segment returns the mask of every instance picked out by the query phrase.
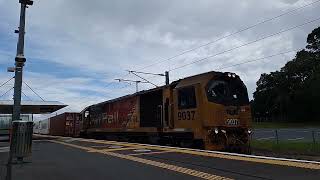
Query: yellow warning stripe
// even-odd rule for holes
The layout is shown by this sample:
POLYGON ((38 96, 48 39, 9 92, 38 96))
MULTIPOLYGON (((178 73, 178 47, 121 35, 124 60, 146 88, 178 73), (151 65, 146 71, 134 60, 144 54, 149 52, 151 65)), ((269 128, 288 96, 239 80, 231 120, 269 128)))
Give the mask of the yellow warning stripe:
POLYGON ((156 150, 158 150, 181 153, 187 154, 204 156, 209 157, 220 158, 233 160, 246 161, 251 162, 268 164, 285 166, 301 168, 310 169, 320 170, 320 164, 301 162, 291 161, 285 160, 267 159, 251 157, 239 156, 233 155, 221 154, 210 152, 195 151, 193 150, 174 148, 170 148, 155 146, 142 145, 130 143, 126 143, 113 141, 105 141, 99 140, 85 139, 81 139, 79 141, 95 142, 96 143, 109 144, 116 145, 129 146, 129 147, 133 146, 141 148, 146 148, 156 150))
POLYGON ((78 145, 71 144, 55 140, 48 140, 51 142, 57 143, 76 148, 88 151, 93 152, 101 153, 107 155, 137 162, 157 167, 173 171, 200 178, 210 180, 232 180, 232 179, 207 173, 191 169, 178 166, 164 163, 151 160, 149 160, 133 156, 116 153, 103 150, 98 150, 93 148, 80 146, 78 145))
POLYGON ((108 152, 115 151, 130 150, 139 149, 136 147, 125 147, 121 148, 115 148, 111 149, 113 148, 109 149, 111 148, 107 149, 102 149, 102 151, 108 152))
POLYGON ((135 156, 144 155, 157 154, 168 153, 173 151, 157 151, 155 152, 148 152, 138 153, 128 154, 126 155, 135 156))

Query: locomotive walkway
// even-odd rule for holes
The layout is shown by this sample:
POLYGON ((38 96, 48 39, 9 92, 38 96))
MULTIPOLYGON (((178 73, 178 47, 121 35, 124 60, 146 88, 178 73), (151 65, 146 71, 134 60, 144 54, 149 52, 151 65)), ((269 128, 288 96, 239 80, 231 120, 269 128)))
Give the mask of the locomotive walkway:
MULTIPOLYGON (((32 158, 25 160, 33 163, 27 163, 20 165, 14 165, 13 172, 13 180, 23 179, 28 180, 47 179, 45 180, 58 179, 75 179, 79 180, 92 179, 149 179, 158 180, 169 179, 264 179, 319 179, 320 175, 320 163, 315 162, 251 156, 233 154, 189 149, 121 142, 75 138, 41 136, 46 139, 34 141, 32 158)), ((0 158, 4 158, 3 153, 0 152, 0 158)))

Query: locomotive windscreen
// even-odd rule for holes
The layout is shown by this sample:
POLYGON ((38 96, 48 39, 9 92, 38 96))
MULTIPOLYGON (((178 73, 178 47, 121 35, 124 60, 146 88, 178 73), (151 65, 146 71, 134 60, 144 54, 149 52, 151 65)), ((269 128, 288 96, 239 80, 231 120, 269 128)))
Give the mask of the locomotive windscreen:
POLYGON ((225 105, 232 105, 236 106, 249 104, 249 102, 247 90, 244 84, 240 79, 239 77, 233 74, 233 75, 218 77, 220 78, 215 78, 210 81, 209 82, 206 89, 207 95, 209 101, 212 102, 225 105))

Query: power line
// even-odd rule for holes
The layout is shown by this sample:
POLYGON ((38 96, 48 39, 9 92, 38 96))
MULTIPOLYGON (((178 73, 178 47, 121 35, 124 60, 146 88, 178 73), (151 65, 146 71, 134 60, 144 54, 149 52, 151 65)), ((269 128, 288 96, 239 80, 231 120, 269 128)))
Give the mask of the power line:
POLYGON ((178 54, 173 56, 156 62, 148 65, 141 68, 136 69, 138 70, 141 70, 152 66, 158 64, 169 61, 173 59, 183 55, 201 48, 215 43, 219 41, 234 35, 248 30, 260 25, 274 20, 286 15, 290 14, 294 12, 302 9, 317 3, 320 2, 320 0, 318 0, 313 2, 312 2, 299 7, 288 11, 278 15, 264 20, 252 25, 245 27, 234 32, 230 34, 226 35, 214 40, 196 47, 186 50, 178 54))
POLYGON ((219 68, 216 70, 220 70, 228 68, 237 66, 249 63, 258 61, 270 58, 277 56, 286 54, 299 51, 301 49, 297 49, 295 50, 291 50, 283 52, 282 52, 275 54, 267 56, 266 56, 259 58, 249 60, 234 64, 230 65, 227 65, 219 68))
MULTIPOLYGON (((261 21, 257 23, 243 28, 236 31, 232 33, 221 37, 217 39, 201 45, 196 47, 182 52, 178 54, 173 56, 159 61, 149 65, 143 67, 136 70, 141 70, 163 62, 169 61, 175 58, 183 55, 201 48, 207 46, 234 35, 248 30, 260 25, 274 20, 286 15, 290 14, 294 12, 302 9, 317 3, 320 2, 320 0, 318 0, 313 2, 312 2, 296 8, 283 13, 278 15, 261 21)), ((109 82, 106 86, 106 88, 110 86, 110 85, 115 82, 109 82)), ((123 78, 127 76, 129 74, 125 74, 123 78)), ((169 71, 173 71, 175 69, 173 69, 169 71)), ((86 98, 88 97, 83 97, 86 98)))
MULTIPOLYGON (((254 59, 245 61, 238 63, 224 66, 217 69, 218 70, 220 70, 232 67, 238 66, 249 63, 258 61, 271 58, 277 56, 286 54, 294 52, 297 52, 302 49, 294 49, 296 50, 291 50, 282 52, 275 54, 267 56, 266 56, 259 58, 254 59)), ((175 81, 180 79, 182 78, 177 78, 173 79, 173 81, 175 81)))
POLYGON ((158 86, 145 78, 144 78, 140 76, 135 72, 133 71, 131 71, 129 72, 136 76, 151 84, 155 86, 155 87, 159 87, 158 86))
POLYGON ((288 28, 277 32, 266 36, 264 36, 253 41, 248 42, 232 48, 215 54, 213 55, 208 56, 204 58, 199 59, 183 65, 181 66, 176 67, 168 71, 173 71, 190 65, 203 61, 216 56, 232 51, 236 49, 238 49, 260 41, 266 39, 283 33, 289 31, 303 26, 314 22, 320 20, 320 16, 319 18, 314 19, 304 23, 288 28))
MULTIPOLYGON (((188 50, 184 51, 183 52, 176 55, 160 61, 154 63, 138 69, 136 70, 141 70, 160 63, 172 60, 173 59, 180 56, 196 50, 206 46, 210 45, 219 41, 226 38, 234 35, 248 30, 253 28, 257 26, 268 22, 279 18, 286 15, 302 9, 317 3, 320 2, 320 0, 319 0, 312 2, 299 7, 288 11, 273 17, 267 19, 259 22, 257 23, 243 28, 230 34, 223 36, 215 40, 209 42, 188 50)), ((105 86, 106 88, 108 87, 115 82, 110 82, 105 86)), ((126 74, 123 78, 127 76, 129 74, 126 74)), ((175 70, 177 68, 170 70, 171 71, 175 70)), ((88 96, 86 97, 81 97, 83 98, 87 98, 88 96)), ((126 87, 124 87, 120 88, 122 89, 126 87)), ((209 56, 208 58, 210 58, 209 56)), ((129 86, 125 86, 127 87, 129 86)))
MULTIPOLYGON (((248 30, 253 28, 257 26, 268 22, 279 18, 286 15, 302 9, 317 3, 320 2, 320 0, 319 0, 312 2, 299 7, 288 11, 278 15, 264 20, 257 23, 243 28, 232 33, 228 35, 223 36, 215 40, 209 42, 188 50, 184 51, 183 52, 168 58, 143 67, 136 70, 141 70, 163 62, 169 61, 175 58, 188 53, 196 50, 209 45, 217 42, 221 40, 229 37, 234 35, 248 30)), ((113 83, 111 82, 109 83, 108 83, 106 87, 108 87, 113 83)), ((125 75, 126 76, 129 74, 125 75)))

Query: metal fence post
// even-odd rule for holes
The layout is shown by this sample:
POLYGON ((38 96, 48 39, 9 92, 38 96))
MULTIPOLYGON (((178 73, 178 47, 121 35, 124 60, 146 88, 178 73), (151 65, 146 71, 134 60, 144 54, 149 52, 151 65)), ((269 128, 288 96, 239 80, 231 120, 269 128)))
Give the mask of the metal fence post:
POLYGON ((276 128, 275 133, 276 137, 276 141, 277 145, 279 144, 278 131, 276 128))
POLYGON ((314 150, 316 150, 316 142, 315 135, 315 131, 312 131, 313 145, 314 150))

